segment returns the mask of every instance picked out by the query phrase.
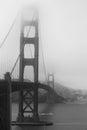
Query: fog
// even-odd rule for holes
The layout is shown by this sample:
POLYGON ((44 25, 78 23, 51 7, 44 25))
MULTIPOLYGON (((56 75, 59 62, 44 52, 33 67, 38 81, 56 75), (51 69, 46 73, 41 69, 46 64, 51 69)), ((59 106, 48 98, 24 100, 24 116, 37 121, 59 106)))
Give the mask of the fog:
MULTIPOLYGON (((10 27, 19 10, 20 10, 25 6, 29 7, 33 6, 37 8, 39 13, 39 27, 40 43, 38 44, 42 44, 46 69, 47 74, 49 73, 53 73, 55 77, 55 81, 69 87, 83 89, 87 89, 87 55, 87 5, 87 1, 85 0, 72 0, 74 1, 66 0, 34 0, 29 2, 26 0, 20 1, 22 0, 17 0, 13 1, 9 0, 2 0, 4 1, 0 1, 0 43, 2 42, 10 27)), ((19 28, 19 22, 17 22, 14 28, 12 33, 9 37, 4 45, 0 50, 0 71, 3 69, 1 69, 4 63, 8 61, 8 62, 7 69, 9 65, 10 67, 12 67, 14 63, 19 52, 19 38, 18 40, 20 26, 19 28), (9 50, 13 48, 12 52, 9 51, 9 50)), ((42 68, 40 67, 39 71, 41 80, 44 80, 44 73, 42 68)), ((40 54, 40 64, 39 62, 40 66, 42 62, 41 59, 41 51, 40 54)))

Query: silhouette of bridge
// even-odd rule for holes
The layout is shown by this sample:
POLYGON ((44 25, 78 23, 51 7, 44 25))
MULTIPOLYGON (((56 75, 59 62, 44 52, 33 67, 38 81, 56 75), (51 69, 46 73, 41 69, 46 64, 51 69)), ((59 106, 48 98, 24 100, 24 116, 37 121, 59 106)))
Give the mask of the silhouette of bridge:
MULTIPOLYGON (((20 41, 20 54, 19 54, 15 63, 10 73, 10 77, 11 76, 15 68, 17 63, 18 63, 18 60, 20 60, 19 65, 19 79, 17 80, 18 81, 10 79, 11 92, 15 92, 18 91, 19 93, 19 107, 18 118, 18 122, 12 124, 15 125, 15 124, 22 125, 27 125, 26 120, 26 115, 25 117, 26 112, 28 116, 28 121, 33 122, 34 122, 33 125, 43 125, 50 124, 52 123, 42 122, 39 120, 38 109, 38 89, 42 89, 48 92, 49 94, 57 96, 55 97, 58 98, 64 99, 58 95, 55 91, 54 86, 53 88, 51 87, 47 84, 43 84, 38 81, 38 65, 39 49, 39 45, 38 22, 38 18, 37 14, 35 14, 32 19, 33 20, 27 21, 29 20, 24 20, 22 16, 22 20, 21 24, 20 41), (29 82, 24 80, 24 71, 26 66, 30 67, 31 65, 33 68, 34 82, 29 82), (34 50, 33 54, 34 53, 32 57, 30 59, 29 57, 25 58, 24 54, 25 46, 28 45, 30 46, 33 45, 34 50), (30 37, 30 33, 32 34, 31 30, 34 29, 33 32, 34 33, 32 37, 30 37)), ((2 93, 4 89, 8 86, 9 86, 9 84, 7 85, 7 83, 6 79, 1 79, 0 82, 0 93, 2 93)), ((9 31, 1 45, 0 48, 3 46, 15 23, 16 22, 14 22, 11 27, 9 31)), ((31 125, 33 124, 31 123, 30 123, 31 125)), ((52 84, 52 81, 51 82, 52 84)), ((28 123, 29 125, 29 122, 28 123)))

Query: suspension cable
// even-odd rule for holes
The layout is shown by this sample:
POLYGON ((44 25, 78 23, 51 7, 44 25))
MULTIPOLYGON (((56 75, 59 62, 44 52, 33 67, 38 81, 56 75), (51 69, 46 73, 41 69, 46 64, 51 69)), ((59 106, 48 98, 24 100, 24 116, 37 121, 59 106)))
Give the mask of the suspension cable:
MULTIPOLYGON (((40 44, 41 42, 40 46, 41 44, 41 51, 43 64, 44 73, 46 82, 48 81, 47 76, 47 74, 46 69, 44 56, 42 44, 42 38, 40 44)), ((41 32, 40 34, 40 39, 41 37, 41 32)))
POLYGON ((18 13, 15 18, 8 32, 4 38, 4 39, 0 45, 0 49, 1 49, 8 37, 11 31, 14 26, 19 13, 18 13))
MULTIPOLYGON (((23 47, 22 47, 18 56, 16 60, 16 62, 15 62, 10 74, 12 75, 13 72, 19 59, 21 54, 23 51, 23 47)), ((26 37, 28 37, 31 29, 32 23, 34 19, 35 13, 32 18, 31 26, 29 26, 29 29, 26 35, 24 42, 25 45, 26 42, 26 37)), ((32 54, 31 50, 30 48, 31 56, 32 54)))

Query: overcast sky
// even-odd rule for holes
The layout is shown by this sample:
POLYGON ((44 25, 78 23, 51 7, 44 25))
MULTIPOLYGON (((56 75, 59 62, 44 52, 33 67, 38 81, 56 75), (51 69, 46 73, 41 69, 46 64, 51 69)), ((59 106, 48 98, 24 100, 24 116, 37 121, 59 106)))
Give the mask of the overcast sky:
MULTIPOLYGON (((25 0, 14 0, 4 0, 2 1, 0 0, 0 43, 1 43, 8 31, 19 10, 24 6, 22 5, 29 5, 29 6, 33 5, 37 7, 39 12, 39 25, 40 37, 40 41, 43 47, 45 62, 47 73, 54 73, 55 79, 55 81, 65 85, 69 87, 76 88, 87 89, 87 1, 85 0, 32 0, 29 2, 25 0)), ((3 47, 0 50, 0 70, 1 72, 0 76, 2 73, 2 69, 4 72, 5 68, 9 70, 8 68, 12 68, 13 65, 16 58, 19 53, 19 48, 20 24, 19 20, 17 20, 15 25, 11 33, 3 47)), ((40 78, 43 79, 43 72, 41 66, 40 69, 40 78)), ((41 62, 40 65, 43 61, 39 61, 41 62)))

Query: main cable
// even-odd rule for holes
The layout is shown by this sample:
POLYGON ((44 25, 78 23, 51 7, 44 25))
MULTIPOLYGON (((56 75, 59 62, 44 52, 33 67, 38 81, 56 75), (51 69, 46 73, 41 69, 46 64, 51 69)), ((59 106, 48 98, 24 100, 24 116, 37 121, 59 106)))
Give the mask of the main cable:
MULTIPOLYGON (((42 44, 42 38, 40 44, 41 42, 40 46, 41 44, 41 51, 43 64, 44 73, 46 82, 48 82, 47 73, 46 69, 44 56, 43 50, 42 47, 43 49, 42 44)), ((41 39, 41 33, 39 34, 40 36, 41 39)))
POLYGON ((1 49, 8 37, 11 31, 14 26, 19 13, 18 13, 15 18, 9 30, 4 39, 0 45, 0 49, 1 49))

